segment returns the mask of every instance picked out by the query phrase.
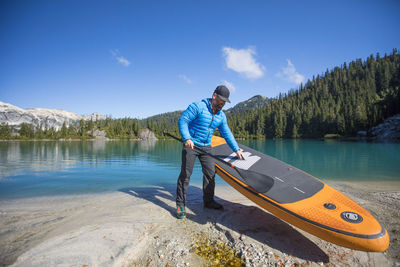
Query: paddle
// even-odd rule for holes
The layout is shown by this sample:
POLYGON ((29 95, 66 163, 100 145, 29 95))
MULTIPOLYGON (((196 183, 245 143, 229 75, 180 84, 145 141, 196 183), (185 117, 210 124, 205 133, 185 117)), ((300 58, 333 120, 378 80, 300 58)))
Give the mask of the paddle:
MULTIPOLYGON (((194 146, 194 148, 200 152, 208 155, 222 163, 229 166, 230 167, 237 171, 243 180, 244 181, 250 186, 257 191, 261 193, 264 193, 268 191, 273 186, 274 182, 273 178, 269 176, 256 172, 253 171, 240 169, 226 161, 207 152, 203 150, 199 147, 198 146, 194 146)), ((174 139, 183 143, 183 141, 179 138, 169 133, 164 131, 163 134, 173 138, 174 139)))

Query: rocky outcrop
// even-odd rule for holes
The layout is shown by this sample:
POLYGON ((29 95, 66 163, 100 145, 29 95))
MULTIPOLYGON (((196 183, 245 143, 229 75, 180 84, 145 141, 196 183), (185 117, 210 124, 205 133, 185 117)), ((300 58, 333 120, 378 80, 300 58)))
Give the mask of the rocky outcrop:
POLYGON ((155 136, 154 132, 153 132, 146 128, 147 129, 142 129, 139 134, 140 139, 143 140, 157 140, 156 136, 155 136))
POLYGON ((400 114, 398 114, 394 116, 387 119, 382 123, 372 128, 368 131, 368 135, 370 139, 380 141, 400 141, 400 114))
POLYGON ((36 128, 40 126, 49 128, 53 127, 57 130, 60 130, 63 124, 65 123, 67 127, 72 124, 80 120, 94 120, 106 119, 106 116, 96 113, 89 115, 79 115, 72 112, 64 111, 65 110, 49 109, 40 108, 22 109, 7 103, 0 102, 0 124, 5 123, 19 130, 20 125, 23 123, 33 124, 36 128))
POLYGON ((108 138, 106 136, 106 132, 103 130, 99 130, 97 129, 93 131, 92 136, 97 140, 108 140, 108 138))

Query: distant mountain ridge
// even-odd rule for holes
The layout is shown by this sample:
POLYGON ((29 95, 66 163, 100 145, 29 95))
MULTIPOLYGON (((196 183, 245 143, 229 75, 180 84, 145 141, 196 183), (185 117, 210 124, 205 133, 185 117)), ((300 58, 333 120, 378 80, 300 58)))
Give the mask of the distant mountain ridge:
MULTIPOLYGON (((260 108, 265 106, 270 103, 273 99, 272 98, 268 98, 260 95, 256 95, 247 100, 240 102, 233 107, 228 109, 224 110, 225 114, 228 115, 243 112, 248 110, 260 108)), ((162 122, 163 118, 168 122, 175 121, 177 121, 184 111, 182 110, 178 110, 180 111, 166 112, 168 113, 159 114, 143 119, 146 120, 151 120, 160 123, 162 122)))
POLYGON ((97 120, 106 119, 106 116, 101 114, 95 113, 88 115, 79 115, 75 113, 63 110, 55 109, 36 108, 24 109, 18 107, 8 103, 0 102, 0 124, 5 123, 18 129, 22 123, 32 124, 36 127, 42 126, 50 128, 52 127, 56 130, 60 130, 65 121, 67 127, 72 124, 78 121, 83 120, 97 120))
MULTIPOLYGON (((93 113, 89 115, 81 115, 68 111, 57 109, 33 108, 23 109, 8 103, 0 102, 0 124, 7 124, 18 130, 22 123, 33 124, 36 128, 40 126, 49 128, 53 127, 57 131, 61 129, 61 128, 65 121, 66 127, 67 127, 81 120, 93 120, 93 121, 106 119, 106 116, 98 113, 93 113)), ((265 106, 273 100, 260 95, 256 95, 245 101, 236 104, 235 106, 223 111, 228 115, 235 114, 253 109, 260 108, 265 106)), ((171 125, 175 125, 184 110, 180 110, 156 115, 143 119, 142 122, 149 122, 159 124, 171 125)))
POLYGON ((272 98, 268 98, 260 95, 256 95, 245 101, 241 102, 240 102, 233 107, 229 109, 228 109, 224 112, 228 115, 241 112, 248 111, 248 110, 261 108, 265 106, 270 103, 273 99, 272 98))

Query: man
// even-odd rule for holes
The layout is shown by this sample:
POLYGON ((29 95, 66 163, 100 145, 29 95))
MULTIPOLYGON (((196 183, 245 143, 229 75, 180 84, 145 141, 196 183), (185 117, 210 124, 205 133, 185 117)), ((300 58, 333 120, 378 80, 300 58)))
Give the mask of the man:
POLYGON ((216 209, 223 209, 223 206, 214 200, 215 180, 215 162, 212 157, 195 149, 195 145, 199 147, 204 151, 210 153, 212 149, 210 146, 212 135, 217 127, 221 134, 225 139, 227 143, 236 154, 239 159, 243 159, 242 153, 227 123, 227 119, 222 109, 226 102, 230 102, 229 98, 230 92, 224 85, 219 85, 215 90, 211 98, 206 98, 199 102, 195 102, 190 105, 181 116, 178 122, 179 129, 184 145, 182 151, 182 160, 181 171, 177 183, 177 196, 176 201, 178 218, 185 218, 186 194, 196 157, 198 157, 201 163, 203 175, 203 199, 205 208, 216 209))

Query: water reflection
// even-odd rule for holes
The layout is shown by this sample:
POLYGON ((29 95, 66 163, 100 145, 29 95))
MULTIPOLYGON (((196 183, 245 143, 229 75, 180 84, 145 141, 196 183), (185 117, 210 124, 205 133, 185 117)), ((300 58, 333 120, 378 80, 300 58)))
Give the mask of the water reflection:
POLYGON ((22 171, 26 170, 39 171, 52 171, 70 167, 76 165, 77 159, 70 158, 70 151, 73 147, 65 144, 53 142, 0 142, 0 179, 12 175, 16 175, 22 171), (63 165, 59 163, 63 161, 63 165))
POLYGON ((157 142, 156 140, 143 140, 145 141, 141 141, 139 144, 141 151, 145 151, 145 152, 149 151, 154 148, 157 142))
MULTIPOLYGON (((8 197, 82 193, 113 191, 125 187, 174 185, 179 174, 181 162, 181 154, 182 144, 175 141, 158 141, 152 142, 122 140, 118 141, 40 141, 0 142, 0 198, 8 197)), ((342 142, 329 142, 310 140, 251 140, 240 142, 257 150, 277 158, 322 179, 361 180, 400 180, 400 144, 370 143, 342 142)), ((200 165, 197 160, 191 180, 191 185, 202 184, 202 177, 200 165)), ((218 178, 217 183, 225 184, 218 178)))
POLYGON ((27 170, 36 171, 59 171, 65 169, 76 167, 77 165, 94 164, 101 164, 108 162, 135 161, 139 159, 138 158, 157 161, 160 163, 171 164, 175 165, 177 162, 176 155, 180 153, 180 145, 172 142, 140 141, 131 141, 127 140, 119 141, 99 141, 73 141, 69 142, 47 141, 40 141, 0 142, 0 178, 15 175, 27 170))
MULTIPOLYGON (((0 142, 0 179, 8 176, 12 176, 31 171, 35 172, 46 171, 61 171, 66 169, 88 165, 99 166, 112 163, 117 165, 146 164, 150 166, 180 167, 181 144, 173 141, 137 141, 121 140, 119 141, 73 141, 69 142, 43 141, 0 142)), ((400 144, 347 142, 304 140, 251 140, 240 142, 257 150, 277 158, 323 179, 347 179, 351 178, 362 179, 400 179, 400 144)))
MULTIPOLYGON (((121 140, 116 141, 42 141, 0 142, 0 198, 83 193, 89 193, 109 191, 114 191, 123 186, 143 186, 163 184, 175 184, 180 168, 180 157, 181 143, 170 141, 149 142, 121 140)), ((199 169, 197 165, 194 174, 199 177, 199 169)))

